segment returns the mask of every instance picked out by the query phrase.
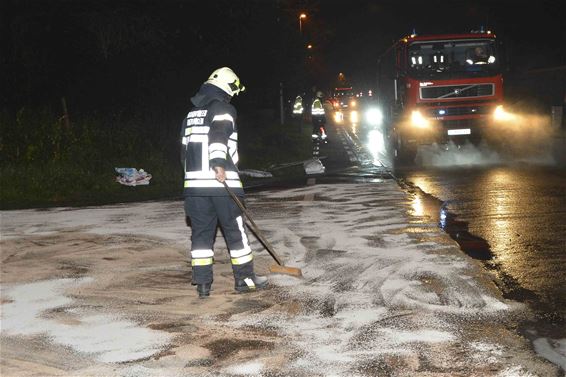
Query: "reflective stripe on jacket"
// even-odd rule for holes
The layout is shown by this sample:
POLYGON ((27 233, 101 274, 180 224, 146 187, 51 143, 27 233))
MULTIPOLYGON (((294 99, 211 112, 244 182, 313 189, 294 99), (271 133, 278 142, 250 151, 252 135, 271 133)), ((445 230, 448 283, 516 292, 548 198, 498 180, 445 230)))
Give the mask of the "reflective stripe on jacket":
POLYGON ((213 99, 203 105, 193 108, 187 115, 183 122, 181 137, 184 155, 183 163, 184 167, 184 196, 224 196, 228 195, 222 183, 218 182, 215 177, 214 167, 221 166, 226 170, 226 183, 237 195, 244 196, 243 187, 237 171, 238 158, 237 145, 238 135, 236 123, 236 110, 232 105, 224 101, 213 99))
POLYGON ((321 99, 316 98, 313 102, 311 108, 311 115, 316 115, 314 116, 320 115, 324 115, 325 113, 322 103, 320 100, 321 99))

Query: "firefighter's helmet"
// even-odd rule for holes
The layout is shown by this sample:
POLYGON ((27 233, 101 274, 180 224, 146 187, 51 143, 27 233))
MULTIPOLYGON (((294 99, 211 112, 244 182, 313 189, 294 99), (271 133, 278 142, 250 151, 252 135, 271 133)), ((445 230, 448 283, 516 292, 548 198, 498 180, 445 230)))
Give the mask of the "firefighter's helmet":
POLYGON ((318 98, 322 98, 323 96, 323 95, 322 91, 317 91, 316 93, 316 97, 318 98))
POLYGON ((232 96, 236 95, 245 90, 245 88, 240 82, 240 80, 236 74, 230 68, 226 67, 222 67, 214 71, 210 76, 206 82, 207 83, 214 85, 221 89, 229 95, 232 96))

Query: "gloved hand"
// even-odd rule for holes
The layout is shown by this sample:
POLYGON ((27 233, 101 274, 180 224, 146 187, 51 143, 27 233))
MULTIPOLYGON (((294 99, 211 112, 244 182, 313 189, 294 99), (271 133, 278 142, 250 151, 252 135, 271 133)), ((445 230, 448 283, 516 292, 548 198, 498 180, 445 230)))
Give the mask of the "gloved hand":
POLYGON ((214 167, 215 175, 216 180, 222 183, 226 180, 226 175, 225 170, 223 167, 217 166, 218 167, 214 167))

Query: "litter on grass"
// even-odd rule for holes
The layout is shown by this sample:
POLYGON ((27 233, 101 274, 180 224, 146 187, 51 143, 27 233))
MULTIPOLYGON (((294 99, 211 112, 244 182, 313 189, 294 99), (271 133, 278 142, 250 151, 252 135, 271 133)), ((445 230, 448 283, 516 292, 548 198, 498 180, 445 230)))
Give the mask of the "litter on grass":
POLYGON ((121 184, 128 186, 148 185, 152 175, 146 172, 142 169, 138 170, 134 168, 115 168, 115 171, 119 174, 116 178, 116 181, 121 184))
POLYGON ((312 158, 303 162, 304 169, 306 174, 308 175, 317 174, 324 174, 325 172, 325 168, 320 159, 316 158, 312 158))

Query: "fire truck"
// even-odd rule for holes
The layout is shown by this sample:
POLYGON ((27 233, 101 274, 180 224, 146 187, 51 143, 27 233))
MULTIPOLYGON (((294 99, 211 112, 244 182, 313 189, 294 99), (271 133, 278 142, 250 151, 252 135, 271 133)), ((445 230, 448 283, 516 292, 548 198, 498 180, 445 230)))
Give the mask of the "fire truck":
POLYGON ((422 144, 454 142, 460 146, 464 141, 478 142, 482 139, 488 127, 493 127, 498 116, 504 116, 502 65, 500 57, 500 49, 494 33, 481 31, 464 34, 430 35, 422 36, 412 34, 401 39, 395 43, 380 56, 378 67, 378 79, 377 88, 378 102, 382 109, 387 132, 397 159, 414 160, 418 146, 422 144))
POLYGON ((350 87, 338 87, 334 88, 332 95, 332 101, 334 109, 340 109, 351 108, 356 107, 356 100, 353 89, 350 85, 350 87))

